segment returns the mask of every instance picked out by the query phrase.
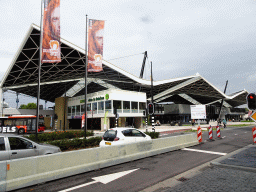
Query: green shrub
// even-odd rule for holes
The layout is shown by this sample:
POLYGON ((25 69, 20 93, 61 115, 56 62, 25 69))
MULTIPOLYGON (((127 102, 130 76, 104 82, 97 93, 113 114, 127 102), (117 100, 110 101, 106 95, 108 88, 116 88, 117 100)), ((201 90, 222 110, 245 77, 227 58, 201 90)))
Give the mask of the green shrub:
POLYGON ((103 139, 100 137, 95 137, 87 139, 82 138, 84 139, 75 138, 71 140, 67 139, 59 140, 48 142, 49 144, 54 145, 60 147, 61 151, 71 150, 78 149, 93 147, 98 147, 100 142, 103 139))
MULTIPOLYGON (((53 132, 38 134, 38 142, 47 142, 51 141, 60 140, 76 138, 84 137, 84 131, 60 131, 56 132, 53 132)), ((24 136, 33 141, 37 141, 36 140, 35 134, 31 134, 30 136, 24 136)), ((87 138, 88 136, 92 136, 94 135, 93 131, 87 131, 86 134, 87 138)))
POLYGON ((159 138, 159 134, 161 133, 158 132, 146 132, 144 133, 148 135, 153 139, 159 138))

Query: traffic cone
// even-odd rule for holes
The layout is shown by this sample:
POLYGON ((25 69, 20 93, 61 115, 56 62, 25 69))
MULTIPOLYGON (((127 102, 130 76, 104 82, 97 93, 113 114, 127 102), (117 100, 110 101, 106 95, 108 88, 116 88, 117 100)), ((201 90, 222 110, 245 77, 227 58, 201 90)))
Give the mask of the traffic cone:
POLYGON ((216 132, 217 138, 221 139, 221 135, 220 128, 217 124, 216 128, 216 132))
POLYGON ((253 143, 256 144, 256 128, 254 128, 256 127, 252 128, 253 139, 253 143))
POLYGON ((208 129, 208 137, 209 137, 208 141, 214 141, 213 138, 213 130, 210 124, 210 127, 208 129))
POLYGON ((202 131, 200 127, 200 125, 197 129, 197 138, 199 143, 202 143, 202 131))

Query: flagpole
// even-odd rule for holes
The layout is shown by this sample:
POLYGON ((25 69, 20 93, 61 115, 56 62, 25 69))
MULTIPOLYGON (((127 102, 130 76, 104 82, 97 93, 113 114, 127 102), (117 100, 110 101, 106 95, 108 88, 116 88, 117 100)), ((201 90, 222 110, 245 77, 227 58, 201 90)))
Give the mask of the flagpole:
POLYGON ((43 11, 42 12, 43 8, 43 0, 41 2, 41 13, 40 30, 40 41, 39 54, 38 71, 38 84, 37 99, 37 103, 36 120, 36 141, 38 141, 38 132, 39 116, 39 109, 40 93, 40 82, 41 70, 41 66, 42 50, 41 52, 42 48, 42 33, 43 33, 42 29, 42 25, 43 11))
POLYGON ((85 37, 86 41, 85 46, 85 97, 84 101, 85 103, 84 110, 85 112, 84 111, 85 116, 84 129, 85 134, 84 132, 84 138, 86 139, 87 123, 87 112, 86 114, 87 110, 87 69, 88 59, 87 52, 88 54, 87 47, 87 13, 86 16, 86 30, 85 37))

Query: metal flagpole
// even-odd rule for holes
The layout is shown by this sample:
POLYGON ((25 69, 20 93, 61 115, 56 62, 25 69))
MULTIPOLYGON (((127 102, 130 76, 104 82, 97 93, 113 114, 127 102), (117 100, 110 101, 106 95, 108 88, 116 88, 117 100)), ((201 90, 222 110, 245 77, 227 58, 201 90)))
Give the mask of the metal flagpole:
POLYGON ((40 30, 40 41, 39 54, 38 71, 38 84, 37 99, 37 103, 36 120, 36 141, 38 141, 38 132, 39 116, 39 109, 40 93, 40 80, 41 70, 41 66, 42 50, 41 52, 42 48, 42 35, 43 37, 42 32, 43 34, 42 27, 43 11, 43 0, 41 2, 41 13, 40 30))
POLYGON ((84 109, 85 117, 84 128, 85 134, 84 132, 84 137, 86 140, 87 123, 87 112, 86 114, 87 110, 87 68, 88 58, 87 53, 88 55, 87 46, 87 14, 86 17, 86 31, 85 36, 86 40, 85 47, 85 99, 84 109))

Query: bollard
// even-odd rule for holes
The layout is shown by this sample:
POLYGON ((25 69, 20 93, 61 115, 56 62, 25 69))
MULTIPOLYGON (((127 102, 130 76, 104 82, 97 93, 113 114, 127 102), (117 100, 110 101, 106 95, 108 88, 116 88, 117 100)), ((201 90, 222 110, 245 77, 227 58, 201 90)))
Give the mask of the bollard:
POLYGON ((255 143, 256 145, 256 128, 254 128, 256 127, 252 128, 253 139, 253 143, 255 143))
POLYGON ((200 125, 197 130, 197 138, 200 144, 202 141, 202 131, 200 127, 200 125))
POLYGON ((213 138, 213 133, 211 125, 210 126, 208 129, 208 137, 209 137, 208 141, 214 141, 213 138))
POLYGON ((220 127, 218 126, 216 126, 216 132, 217 138, 221 138, 221 136, 220 127))

